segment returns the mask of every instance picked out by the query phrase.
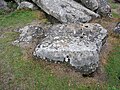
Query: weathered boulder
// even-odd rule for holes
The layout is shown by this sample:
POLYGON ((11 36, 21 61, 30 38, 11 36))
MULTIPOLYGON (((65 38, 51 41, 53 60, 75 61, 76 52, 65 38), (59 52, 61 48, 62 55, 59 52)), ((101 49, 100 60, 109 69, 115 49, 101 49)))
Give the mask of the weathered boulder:
POLYGON ((120 34, 120 23, 119 21, 113 31, 118 34, 120 34))
POLYGON ((49 29, 46 35, 45 35, 46 37, 39 43, 35 49, 34 54, 34 56, 39 57, 45 59, 52 60, 56 62, 59 61, 63 62, 65 61, 72 65, 73 66, 77 69, 83 74, 89 74, 95 71, 98 66, 99 62, 99 54, 103 44, 105 43, 107 35, 107 30, 102 27, 98 24, 92 24, 94 23, 89 24, 87 23, 85 24, 61 24, 55 25, 50 28, 49 29))
POLYGON ((7 4, 4 0, 0 0, 0 9, 6 9, 7 8, 7 4))
POLYGON ((97 0, 99 5, 99 7, 97 11, 101 16, 107 16, 111 17, 111 8, 107 1, 108 0, 97 0))
POLYGON ((12 43, 14 45, 18 45, 19 46, 27 44, 29 44, 31 41, 32 43, 34 38, 38 38, 44 36, 44 32, 42 28, 38 26, 29 25, 27 26, 23 27, 25 28, 17 29, 17 32, 21 33, 20 34, 19 38, 12 43))
POLYGON ((93 11, 96 11, 94 10, 98 9, 99 5, 97 0, 80 0, 83 5, 93 11))
POLYGON ((24 1, 18 4, 20 5, 16 8, 18 9, 22 9, 27 8, 32 9, 32 10, 36 8, 34 5, 34 4, 31 3, 26 1, 24 1))
POLYGON ((107 1, 108 0, 80 0, 83 5, 93 11, 95 11, 102 16, 110 16, 111 14, 111 9, 107 1))
POLYGON ((99 15, 90 10, 86 8, 80 4, 72 0, 31 0, 35 3, 48 14, 51 15, 60 21, 64 23, 73 22, 71 23, 78 22, 88 22, 94 18, 100 17, 99 16, 99 15))

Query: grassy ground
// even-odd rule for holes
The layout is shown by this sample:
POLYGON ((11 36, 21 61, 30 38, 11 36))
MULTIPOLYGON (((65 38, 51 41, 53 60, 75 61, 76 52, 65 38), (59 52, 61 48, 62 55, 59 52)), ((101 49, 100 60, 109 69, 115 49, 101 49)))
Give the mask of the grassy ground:
MULTIPOLYGON (((17 11, 12 13, 11 13, 8 15, 1 15, 0 18, 0 36, 1 34, 0 41, 0 90, 5 90, 3 89, 10 90, 14 90, 18 89, 23 90, 58 90, 60 89, 65 90, 72 89, 70 90, 77 89, 86 89, 84 90, 91 88, 91 87, 84 85, 79 85, 77 86, 76 82, 73 80, 71 81, 70 77, 66 76, 62 77, 56 77, 48 67, 44 66, 43 62, 34 61, 31 57, 29 60, 27 60, 23 58, 24 56, 22 53, 22 52, 21 48, 13 46, 11 43, 13 41, 17 38, 19 34, 15 32, 14 33, 11 29, 12 26, 12 29, 18 27, 22 26, 36 19, 40 19, 37 15, 37 13, 33 11, 17 11)), ((98 87, 93 87, 96 88, 98 87)), ((46 63, 45 65, 47 65, 46 63)))
POLYGON ((112 9, 112 14, 114 18, 120 18, 120 4, 119 3, 115 3, 114 0, 108 0, 112 9))
POLYGON ((33 60, 32 58, 28 60, 25 60, 22 52, 21 48, 13 46, 11 43, 13 41, 17 38, 18 34, 18 33, 13 32, 12 29, 15 28, 25 25, 33 20, 38 19, 40 19, 40 16, 38 17, 36 12, 32 11, 16 11, 6 15, 1 15, 0 18, 0 37, 1 35, 0 42, 0 90, 5 90, 3 89, 10 90, 14 90, 18 89, 23 90, 47 90, 56 90, 61 89, 65 90, 68 89, 72 89, 87 88, 87 86, 77 86, 75 82, 70 80, 70 78, 66 77, 58 78, 54 75, 50 69, 51 68, 46 67, 42 64, 39 62, 33 60))
MULTIPOLYGON (((27 10, 29 11, 25 11, 21 10, 23 11, 16 11, 11 13, 7 15, 0 15, 0 90, 18 90, 16 89, 23 90, 120 90, 120 79, 119 81, 120 73, 120 67, 119 69, 120 63, 120 38, 114 36, 110 34, 109 41, 109 43, 113 44, 113 49, 109 55, 108 60, 107 58, 107 63, 105 66, 105 70, 107 74, 107 81, 103 81, 95 78, 96 77, 89 77, 83 78, 79 73, 72 70, 64 64, 59 65, 42 61, 38 61, 32 58, 26 59, 25 59, 21 49, 20 47, 14 46, 10 43, 13 41, 18 37, 19 33, 14 32, 13 29, 14 28, 20 27, 27 24, 36 19, 42 20, 44 21, 45 20, 42 13, 41 15, 40 12, 27 10), (114 40, 114 43, 111 41, 114 40)), ((102 21, 104 27, 108 29, 109 31, 109 25, 113 25, 108 21, 102 21), (106 27, 104 25, 107 23, 106 27)))
POLYGON ((116 88, 120 89, 120 67, 119 69, 120 63, 120 46, 116 46, 115 48, 114 46, 114 49, 112 53, 110 55, 108 61, 109 59, 107 66, 106 65, 106 69, 108 76, 108 82, 109 86, 113 86, 111 87, 118 89, 116 88))
POLYGON ((38 20, 44 19, 44 17, 43 13, 35 11, 28 10, 24 11, 26 10, 21 10, 19 11, 15 11, 10 13, 6 15, 0 15, 0 28, 4 28, 8 27, 11 28, 9 27, 13 28, 11 27, 16 28, 22 26, 30 22, 31 22, 36 19, 40 19, 38 20))
POLYGON ((110 88, 111 86, 112 88, 112 90, 120 90, 120 67, 119 69, 120 63, 120 36, 118 35, 112 34, 114 35, 110 35, 112 36, 108 39, 111 39, 109 41, 111 42, 113 50, 110 52, 107 60, 107 64, 105 65, 105 69, 107 73, 107 82, 110 88))
POLYGON ((75 84, 76 83, 72 83, 75 85, 69 86, 68 85, 69 79, 65 78, 67 77, 61 78, 57 78, 51 73, 49 69, 45 68, 43 68, 43 66, 35 61, 35 62, 32 60, 25 60, 21 57, 23 56, 20 48, 15 46, 11 45, 11 43, 15 38, 18 34, 13 32, 6 32, 4 33, 5 37, 6 38, 0 39, 0 72, 1 78, 0 76, 1 81, 0 86, 1 89, 0 90, 5 89, 10 90, 14 90, 18 89, 23 90, 40 90, 40 89, 44 90, 48 89, 53 90, 58 90, 60 87, 63 90, 67 90, 69 88, 77 88, 75 84))
POLYGON ((15 11, 17 12, 13 12, 7 15, 1 15, 0 18, 0 28, 4 28, 9 26, 10 27, 18 26, 23 25, 27 23, 32 21, 33 18, 35 18, 35 15, 33 15, 34 13, 30 11, 25 11, 27 12, 23 11, 15 11))

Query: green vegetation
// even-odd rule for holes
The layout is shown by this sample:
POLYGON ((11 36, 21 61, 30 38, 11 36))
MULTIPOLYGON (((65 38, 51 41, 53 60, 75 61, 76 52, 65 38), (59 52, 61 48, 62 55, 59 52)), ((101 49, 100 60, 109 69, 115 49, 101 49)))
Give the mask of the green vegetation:
POLYGON ((120 15, 117 13, 113 12, 113 14, 112 12, 113 18, 120 18, 120 15))
POLYGON ((119 5, 118 3, 114 3, 113 4, 114 0, 108 0, 110 4, 112 9, 116 9, 120 6, 119 5))
POLYGON ((36 18, 35 11, 29 11, 31 10, 26 11, 23 10, 19 11, 11 12, 10 14, 6 15, 0 15, 0 28, 10 27, 21 26, 26 24, 30 22, 34 19, 36 18))
MULTIPOLYGON (((14 46, 10 43, 13 41, 18 37, 19 33, 13 32, 10 30, 6 31, 0 31, 0 35, 4 35, 2 36, 4 37, 0 38, 0 76, 1 74, 0 81, 0 90, 4 88, 8 89, 9 90, 13 90, 16 88, 20 88, 21 90, 25 89, 23 90, 95 90, 100 88, 102 86, 98 86, 98 85, 93 83, 91 84, 86 85, 82 84, 77 84, 77 82, 73 79, 72 81, 68 75, 66 76, 56 77, 56 75, 48 68, 44 67, 44 65, 38 61, 33 60, 32 58, 28 60, 27 60, 23 58, 24 56, 20 47, 14 46)), ((15 12, 8 14, 10 15, 5 15, 0 17, 3 20, 0 20, 0 27, 6 27, 13 26, 15 27, 23 25, 28 23, 35 19, 36 19, 36 17, 33 11, 17 11, 15 12)), ((47 21, 44 19, 41 21, 45 21, 43 20, 47 21)))
POLYGON ((120 15, 118 10, 117 12, 118 7, 119 9, 120 7, 119 3, 114 3, 114 0, 108 0, 112 9, 112 12, 113 18, 120 18, 120 15))
MULTIPOLYGON (((115 86, 114 87, 114 88, 119 88, 120 90, 120 46, 118 45, 119 46, 115 46, 113 52, 109 55, 108 62, 107 67, 106 65, 106 70, 108 74, 108 83, 110 86, 111 87, 115 86)), ((114 89, 116 90, 118 89, 114 89)))
MULTIPOLYGON (((90 87, 79 85, 78 87, 77 84, 74 82, 69 82, 70 79, 67 77, 61 77, 57 78, 54 74, 50 73, 52 72, 48 69, 50 68, 44 68, 43 65, 38 62, 31 59, 32 60, 25 60, 23 59, 22 50, 18 47, 13 46, 11 43, 11 42, 15 40, 15 39, 18 35, 18 33, 8 31, 6 32, 5 32, 1 35, 4 35, 4 38, 0 38, 0 63, 1 69, 0 74, 2 78, 7 77, 4 79, 8 79, 7 84, 5 87, 3 87, 4 81, 4 80, 0 78, 1 82, 0 83, 0 90, 2 89, 2 88, 6 88, 10 90, 14 90, 16 88, 20 88, 21 90, 25 89, 23 90, 60 90, 58 89, 65 90, 74 90, 72 89, 78 90, 82 89, 83 90, 90 90, 90 87), (9 75, 9 74, 13 76, 13 77, 9 78, 11 77, 9 75), (7 74, 8 72, 8 76, 7 74), (9 79, 10 78, 10 81, 9 79), (70 84, 72 85, 69 85, 70 84)), ((15 23, 17 21, 16 19, 15 23)), ((15 14, 14 16, 16 16, 15 14)), ((18 17, 18 14, 17 15, 18 17)), ((12 17, 13 19, 13 16, 12 17)))
MULTIPOLYGON (((60 87, 63 90, 65 90, 69 88, 73 88, 76 87, 75 85, 70 87, 67 84, 68 80, 65 76, 65 78, 57 78, 53 75, 51 73, 48 69, 44 69, 40 64, 35 62, 32 60, 23 60, 22 55, 21 49, 18 47, 14 47, 16 46, 11 45, 11 43, 18 34, 13 32, 6 32, 5 34, 4 32, 5 38, 1 39, 0 40, 0 62, 5 63, 4 65, 0 64, 3 65, 0 67, 3 67, 0 73, 8 73, 5 71, 10 70, 9 73, 13 75, 14 75, 14 80, 12 77, 12 80, 8 81, 8 83, 11 87, 10 86, 11 90, 16 87, 19 87, 22 89, 29 90, 34 90, 32 89, 38 90, 43 89, 58 90, 60 87), (13 87, 14 85, 15 87, 13 87)), ((1 86, 2 84, 2 83, 0 84, 1 86)))
POLYGON ((119 4, 115 3, 111 3, 111 8, 113 9, 117 9, 119 6, 119 4))
MULTIPOLYGON (((23 90, 47 90, 45 89, 52 90, 57 90, 62 89, 60 90, 76 89, 89 90, 90 87, 84 86, 85 85, 76 86, 78 85, 74 82, 70 82, 69 84, 69 77, 57 77, 48 69, 50 68, 44 68, 43 65, 38 62, 33 60, 34 59, 28 60, 24 60, 23 58, 22 49, 21 51, 20 47, 14 46, 10 43, 13 41, 17 38, 19 34, 15 32, 9 31, 0 31, 0 34, 3 35, 3 38, 0 38, 0 76, 1 74, 0 81, 0 90, 4 88, 5 88, 8 90, 14 90, 15 88, 19 88, 23 90), (3 80, 5 79, 6 81, 3 80), (70 84, 72 85, 69 85, 70 84)), ((36 17, 33 12, 34 11, 17 11, 15 12, 8 14, 10 15, 5 15, 0 17, 1 18, 0 23, 0 27, 5 27, 14 26, 14 27, 25 24, 35 19, 36 19, 36 17)))
MULTIPOLYGON (((102 84, 91 82, 90 83, 85 85, 80 83, 73 78, 73 80, 67 75, 65 75, 58 77, 55 75, 49 67, 47 68, 42 64, 44 63, 39 63, 42 61, 36 61, 32 58, 31 58, 28 60, 27 60, 23 58, 24 56, 20 47, 14 46, 10 43, 13 41, 18 37, 19 33, 13 32, 11 30, 5 31, 0 29, 0 36, 3 35, 3 37, 0 37, 0 90, 1 90, 4 88, 6 88, 8 90, 13 90, 19 88, 17 89, 24 90, 120 90, 120 46, 119 44, 116 45, 112 53, 110 53, 108 60, 107 66, 105 68, 108 75, 107 79, 108 81, 104 85, 104 81, 102 84)), ((10 14, 6 15, 0 15, 0 28, 4 29, 5 28, 11 27, 14 28, 19 27, 25 25, 29 23, 33 20, 37 19, 41 19, 40 16, 36 16, 39 14, 34 11, 28 10, 26 11, 23 10, 19 11, 11 12, 10 14)), ((48 22, 48 20, 47 19, 43 19, 40 21, 44 22, 48 22)), ((120 16, 113 13, 113 16, 118 18, 120 16)), ((1 14, 2 12, 2 11, 0 12, 1 14)))

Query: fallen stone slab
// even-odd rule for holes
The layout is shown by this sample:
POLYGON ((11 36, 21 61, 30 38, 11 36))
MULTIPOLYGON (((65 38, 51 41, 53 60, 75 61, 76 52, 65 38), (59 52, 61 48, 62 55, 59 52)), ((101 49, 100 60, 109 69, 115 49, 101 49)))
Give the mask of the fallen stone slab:
POLYGON ((58 20, 62 22, 62 23, 66 23, 71 22, 71 23, 82 22, 88 22, 93 19, 99 17, 99 15, 90 10, 86 8, 80 4, 72 0, 31 0, 36 4, 43 10, 48 14, 54 17, 58 20))
POLYGON ((110 17, 111 15, 111 8, 108 2, 106 1, 108 0, 77 0, 81 2, 81 4, 82 4, 89 9, 93 11, 94 11, 102 16, 105 16, 110 17))
POLYGON ((98 66, 100 61, 99 59, 99 55, 100 51, 106 40, 107 34, 107 30, 102 27, 101 25, 97 24, 89 23, 85 23, 87 24, 63 24, 53 25, 48 31, 45 35, 46 37, 40 42, 39 43, 35 49, 34 54, 34 56, 44 59, 45 59, 56 62, 65 62, 69 63, 69 64, 77 69, 83 74, 89 74, 93 72, 97 69, 98 66))
POLYGON ((83 5, 93 11, 97 10, 99 6, 98 1, 96 0, 79 0, 83 5))

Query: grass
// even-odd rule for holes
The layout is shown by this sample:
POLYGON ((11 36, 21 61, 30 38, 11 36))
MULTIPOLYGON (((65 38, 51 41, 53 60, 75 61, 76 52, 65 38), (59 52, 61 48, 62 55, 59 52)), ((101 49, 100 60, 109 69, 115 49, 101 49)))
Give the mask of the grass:
MULTIPOLYGON (((50 68, 46 68, 43 64, 33 59, 26 60, 23 58, 24 56, 20 47, 14 46, 10 43, 13 41, 17 38, 19 34, 15 32, 10 31, 2 32, 1 30, 0 34, 1 34, 5 37, 1 38, 0 39, 0 90, 6 89, 7 90, 14 90, 18 89, 23 90, 119 90, 120 88, 120 80, 118 79, 120 74, 120 67, 119 69, 120 63, 120 48, 119 44, 114 48, 113 52, 109 55, 108 62, 107 66, 105 68, 108 75, 108 81, 105 85, 104 82, 102 85, 97 84, 100 82, 85 84, 80 84, 75 80, 70 80, 72 79, 68 76, 67 75, 63 77, 58 77, 53 73, 52 72, 50 68)), ((1 15, 0 18, 0 28, 5 28, 12 27, 16 28, 16 27, 25 25, 25 24, 29 23, 33 20, 37 19, 41 19, 39 15, 34 11, 29 11, 31 10, 25 11, 21 10, 23 11, 16 11, 11 13, 7 15, 1 15)), ((42 19, 42 21, 47 21, 46 19, 42 19)))
POLYGON ((120 7, 119 3, 116 3, 112 0, 108 0, 112 9, 112 12, 113 18, 120 18, 119 10, 118 12, 116 11, 119 7, 120 9, 120 7))
POLYGON ((94 90, 99 89, 99 87, 95 85, 90 86, 92 85, 88 84, 90 85, 77 85, 75 81, 70 82, 71 78, 67 77, 57 77, 53 74, 49 68, 44 68, 44 66, 38 62, 33 60, 34 59, 28 60, 24 60, 23 57, 22 50, 18 47, 12 45, 11 42, 15 40, 16 37, 18 37, 18 33, 12 32, 4 32, 5 38, 0 39, 0 74, 1 75, 0 80, 0 90, 2 90, 6 88, 8 90, 14 90, 18 88, 21 90, 94 90))
POLYGON ((117 9, 119 6, 119 4, 115 3, 111 3, 111 8, 113 9, 117 9))
POLYGON ((113 14, 112 12, 113 18, 120 18, 120 15, 117 13, 113 12, 113 14))
MULTIPOLYGON (((17 38, 19 34, 15 32, 10 31, 6 31, 4 32, 0 31, 0 33, 5 37, 1 38, 0 39, 0 90, 6 89, 9 90, 19 89, 22 90, 61 90, 71 90, 75 89, 78 90, 80 89, 85 90, 89 90, 90 88, 90 87, 83 85, 79 85, 77 86, 76 82, 70 82, 69 83, 70 79, 69 77, 57 77, 53 74, 52 74, 51 70, 48 69, 50 68, 44 68, 43 65, 38 62, 33 60, 32 58, 29 60, 24 60, 23 57, 22 51, 20 47, 14 46, 10 43, 13 41, 17 38)), ((8 27, 15 27, 27 24, 28 23, 35 19, 36 19, 37 16, 35 16, 36 14, 32 11, 15 11, 17 12, 13 12, 8 15, 0 16, 0 26, 1 28, 8 27)), ((96 88, 95 86, 94 88, 96 88)), ((43 20, 44 22, 44 19, 43 20)))
MULTIPOLYGON (((92 90, 93 88, 83 85, 79 85, 77 86, 76 82, 69 82, 70 80, 70 78, 66 77, 59 78, 54 75, 48 68, 44 68, 42 64, 38 63, 38 62, 31 59, 32 60, 24 60, 23 57, 22 50, 18 47, 12 45, 11 42, 15 40, 15 39, 18 35, 18 33, 12 32, 5 32, 4 34, 5 38, 0 39, 0 64, 1 68, 0 73, 1 76, 0 81, 0 90, 7 88, 5 89, 9 90, 13 90, 19 88, 21 90, 81 90, 79 89, 86 90, 92 90), (5 82, 4 80, 5 78, 5 82)), ((93 87, 96 88, 98 87, 93 87)))
POLYGON ((118 45, 119 46, 115 46, 113 52, 111 52, 108 59, 108 63, 106 67, 106 71, 108 74, 108 83, 112 88, 114 85, 114 88, 119 88, 120 90, 120 66, 119 68, 120 64, 120 46, 118 45))
MULTIPOLYGON (((10 43, 13 41, 18 37, 19 33, 14 32, 7 30, 9 31, 0 31, 0 35, 1 34, 5 37, 1 38, 0 39, 0 90, 6 89, 9 90, 13 90, 17 89, 24 90, 95 90, 100 88, 101 87, 94 83, 86 85, 82 84, 77 84, 77 81, 73 80, 71 80, 71 77, 67 76, 58 77, 48 68, 44 67, 44 65, 37 61, 36 61, 33 59, 26 60, 23 58, 24 56, 20 47, 14 46, 10 43)), ((18 26, 20 26, 28 23, 37 18, 38 18, 37 14, 34 13, 36 12, 30 11, 18 11, 14 12, 9 14, 10 15, 5 15, 0 17, 2 19, 0 22, 0 27, 2 28, 6 27, 7 28, 11 26, 15 28, 18 26)), ((41 20, 44 21, 46 22, 45 18, 41 20)))
POLYGON ((33 11, 29 10, 25 11, 27 10, 19 10, 21 11, 16 11, 9 13, 11 14, 5 15, 0 15, 0 28, 10 27, 14 27, 14 28, 18 26, 22 26, 28 23, 32 22, 32 20, 39 19, 43 19, 43 15, 42 17, 37 15, 39 14, 38 13, 40 14, 38 15, 42 15, 37 11, 33 11))
POLYGON ((110 4, 112 9, 117 9, 119 7, 119 3, 116 3, 112 0, 108 0, 110 4))

